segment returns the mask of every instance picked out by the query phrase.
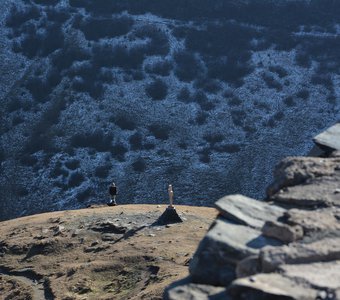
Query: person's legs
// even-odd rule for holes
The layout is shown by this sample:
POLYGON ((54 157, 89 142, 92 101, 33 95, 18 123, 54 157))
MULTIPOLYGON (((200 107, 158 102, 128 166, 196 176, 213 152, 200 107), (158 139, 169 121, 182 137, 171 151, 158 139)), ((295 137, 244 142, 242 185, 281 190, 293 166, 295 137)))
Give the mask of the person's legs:
POLYGON ((107 205, 110 206, 116 206, 117 205, 116 201, 115 197, 116 199, 116 196, 112 196, 110 199, 110 200, 107 205))

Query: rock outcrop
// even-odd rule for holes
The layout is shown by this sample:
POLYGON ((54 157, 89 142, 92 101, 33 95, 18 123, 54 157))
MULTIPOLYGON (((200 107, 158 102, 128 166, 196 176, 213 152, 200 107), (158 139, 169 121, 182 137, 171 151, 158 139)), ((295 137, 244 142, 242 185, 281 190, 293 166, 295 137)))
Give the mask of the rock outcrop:
POLYGON ((290 157, 283 160, 275 171, 275 182, 268 188, 266 201, 255 200, 239 195, 231 195, 218 200, 216 204, 219 215, 199 245, 191 261, 189 269, 190 275, 186 280, 172 284, 165 290, 164 298, 169 300, 184 299, 229 299, 340 299, 340 171, 339 144, 340 138, 339 123, 313 139, 320 148, 321 157, 290 157))

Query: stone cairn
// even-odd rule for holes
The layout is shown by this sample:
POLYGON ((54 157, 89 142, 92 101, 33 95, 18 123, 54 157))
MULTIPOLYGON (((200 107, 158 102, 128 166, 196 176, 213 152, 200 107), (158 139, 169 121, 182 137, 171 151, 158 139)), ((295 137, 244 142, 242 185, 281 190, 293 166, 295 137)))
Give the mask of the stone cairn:
POLYGON ((207 299, 294 299, 299 300, 320 299, 340 299, 340 122, 314 138, 316 144, 309 157, 287 157, 276 167, 274 183, 268 187, 266 201, 255 200, 241 195, 231 195, 218 200, 215 205, 220 213, 199 245, 190 263, 189 270, 190 276, 167 287, 164 293, 164 300, 207 299))

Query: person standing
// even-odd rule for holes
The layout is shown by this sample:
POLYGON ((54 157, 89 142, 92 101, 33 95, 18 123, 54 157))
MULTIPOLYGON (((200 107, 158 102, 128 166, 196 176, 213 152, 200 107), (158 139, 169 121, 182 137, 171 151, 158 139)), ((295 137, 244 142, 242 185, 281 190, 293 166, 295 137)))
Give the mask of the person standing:
POLYGON ((109 206, 115 206, 117 205, 116 201, 116 197, 118 193, 118 191, 117 187, 113 181, 112 183, 109 187, 110 201, 106 204, 109 206))

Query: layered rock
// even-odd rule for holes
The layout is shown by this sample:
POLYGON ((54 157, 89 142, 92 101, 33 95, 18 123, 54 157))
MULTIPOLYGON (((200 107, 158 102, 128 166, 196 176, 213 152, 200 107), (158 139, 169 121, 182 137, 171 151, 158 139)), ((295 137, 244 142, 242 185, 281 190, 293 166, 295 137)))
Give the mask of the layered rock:
POLYGON ((222 287, 225 299, 339 299, 340 294, 340 161, 338 145, 340 138, 339 123, 314 139, 317 145, 321 145, 320 150, 322 157, 292 157, 284 159, 275 170, 275 182, 268 188, 266 201, 255 200, 239 195, 231 195, 218 200, 215 205, 220 214, 200 244, 190 264, 190 277, 185 282, 176 283, 165 291, 165 299, 178 299, 178 291, 184 291, 182 299, 210 299, 212 295, 207 285, 222 287), (202 297, 202 290, 209 291, 202 297), (197 296, 197 289, 201 290, 201 295, 197 296))

